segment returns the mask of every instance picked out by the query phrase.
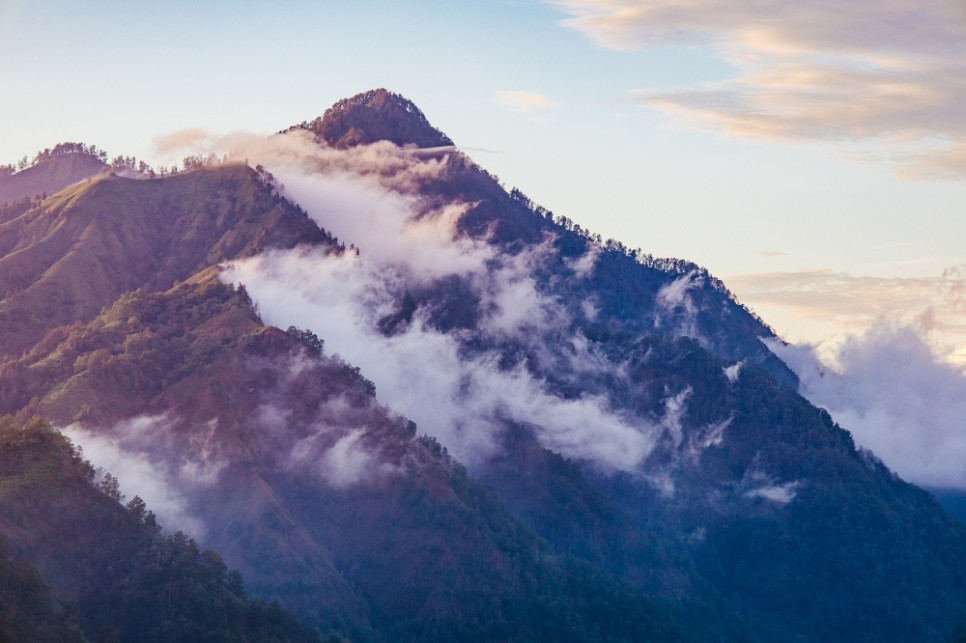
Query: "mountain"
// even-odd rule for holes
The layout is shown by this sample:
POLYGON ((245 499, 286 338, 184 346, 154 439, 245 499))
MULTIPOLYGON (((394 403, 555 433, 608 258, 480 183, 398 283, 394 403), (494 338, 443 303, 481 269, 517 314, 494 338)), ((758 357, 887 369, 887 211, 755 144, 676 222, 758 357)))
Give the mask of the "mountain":
MULTIPOLYGON (((443 640, 942 641, 953 635, 966 605, 966 532, 926 493, 900 480, 829 417, 798 394, 796 377, 767 347, 779 338, 706 270, 687 261, 656 258, 594 234, 538 206, 473 163, 406 98, 376 89, 339 102, 321 117, 286 130, 246 153, 256 167, 228 161, 146 181, 105 174, 42 199, 0 208, 0 410, 25 422, 38 413, 85 447, 83 452, 156 510, 163 524, 184 529, 243 573, 250 594, 278 601, 321 630, 361 641, 443 640)), ((67 588, 55 568, 27 555, 54 588, 67 588)), ((38 516, 24 516, 21 529, 36 529, 38 516)))
MULTIPOLYGON (((160 469, 158 477, 193 489, 188 509, 210 526, 203 540, 243 571, 254 593, 283 601, 311 621, 363 639, 374 637, 373 628, 404 638, 415 636, 444 639, 462 630, 488 639, 497 625, 479 614, 480 632, 445 615, 457 608, 467 617, 497 598, 507 606, 495 609, 498 616, 526 633, 531 609, 563 619, 562 609, 577 610, 592 597, 611 594, 617 606, 636 594, 616 591, 594 573, 555 562, 530 531, 494 506, 492 501, 432 439, 416 439, 413 425, 374 402, 371 383, 340 359, 322 355, 309 336, 262 326, 245 294, 220 283, 211 270, 163 292, 125 294, 88 325, 53 330, 28 356, 2 366, 3 407, 41 413, 62 426, 76 422, 109 431, 123 444, 127 438, 160 469), (372 486, 352 484, 371 469, 380 473, 372 486), (343 448, 349 456, 342 464, 326 454, 343 448), (440 578, 447 579, 446 591, 438 595, 440 578)), ((594 627, 647 632, 654 609, 647 598, 639 598, 610 623, 596 623, 594 627)))

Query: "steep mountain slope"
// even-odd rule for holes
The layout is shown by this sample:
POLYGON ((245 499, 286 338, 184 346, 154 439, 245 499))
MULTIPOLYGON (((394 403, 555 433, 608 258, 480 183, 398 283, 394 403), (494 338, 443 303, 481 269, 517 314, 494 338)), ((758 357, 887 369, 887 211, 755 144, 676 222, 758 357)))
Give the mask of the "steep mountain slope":
MULTIPOLYGON (((943 640, 964 603, 963 533, 927 494, 898 481, 827 417, 793 392, 795 378, 760 341, 775 338, 769 329, 736 303, 721 283, 692 263, 654 259, 598 238, 532 205, 520 192, 505 193, 495 180, 456 152, 436 171, 416 171, 418 186, 383 184, 424 201, 415 218, 446 202, 473 204, 457 222, 456 233, 497 247, 484 268, 531 288, 515 305, 531 307, 517 329, 495 325, 503 295, 473 272, 434 280, 398 280, 387 284, 394 310, 369 328, 388 337, 388 348, 422 340, 428 348, 441 334, 455 341, 464 359, 499 363, 517 385, 534 382, 558 399, 578 402, 605 399, 612 415, 648 430, 652 440, 640 464, 616 475, 607 470, 620 456, 594 457, 591 445, 580 455, 552 424, 562 417, 510 408, 508 400, 494 407, 503 419, 503 448, 472 472, 563 554, 580 556, 662 595, 695 596, 712 584, 751 627, 748 636, 777 641, 796 636, 819 640, 943 640), (516 258, 527 266, 524 273, 505 270, 516 258)), ((238 273, 276 324, 288 318, 266 293, 258 269, 238 273)), ((324 336, 339 331, 338 325, 303 315, 299 319, 324 336)), ((376 360, 362 364, 379 385, 382 380, 376 360)), ((353 238, 365 251, 369 239, 353 238)), ((608 441, 603 423, 597 439, 608 441)))
MULTIPOLYGON (((374 403, 371 385, 341 360, 324 356, 306 336, 261 326, 243 295, 220 283, 209 272, 164 293, 127 295, 86 327, 54 331, 42 344, 54 348, 49 354, 36 351, 0 374, 2 391, 22 381, 34 384, 19 398, 35 400, 22 413, 39 411, 62 425, 77 420, 90 427, 103 427, 121 445, 129 444, 154 463, 158 479, 190 493, 184 510, 204 523, 205 541, 243 570, 254 593, 281 600, 315 622, 365 640, 378 634, 413 640, 495 637, 502 628, 524 638, 550 632, 551 625, 537 625, 532 610, 551 619, 561 640, 587 631, 588 600, 608 595, 613 614, 595 617, 594 628, 609 640, 664 640, 671 626, 649 600, 605 581, 592 571, 546 560, 540 540, 505 514, 430 440, 416 440, 413 426, 374 403), (136 413, 147 414, 139 427, 127 421, 136 413)), ((20 403, 3 399, 4 409, 20 403)))
MULTIPOLYGON (((221 559, 211 551, 202 552, 182 534, 164 537, 138 497, 124 509, 109 484, 98 490, 92 483, 94 472, 65 439, 36 417, 22 426, 8 417, 0 419, 0 532, 8 543, 9 551, 32 562, 56 590, 60 601, 69 604, 90 640, 141 641, 264 641, 319 642, 322 638, 274 606, 246 600, 240 576, 230 574, 221 559)), ((62 625, 63 632, 7 640, 82 640, 62 625)), ((42 619, 52 630, 58 622, 49 615, 42 619)), ((27 575, 24 582, 36 584, 27 575)))
MULTIPOLYGON (((411 163, 426 168, 407 184, 394 187, 405 195, 420 200, 425 211, 448 204, 471 204, 455 225, 457 236, 484 240, 498 246, 501 252, 514 256, 549 242, 554 251, 540 252, 532 271, 537 290, 544 296, 558 299, 574 319, 589 322, 596 332, 675 335, 683 333, 699 337, 708 348, 725 358, 765 364, 776 378, 792 387, 798 383, 796 377, 760 340, 775 339, 773 331, 741 305, 721 282, 691 262, 656 258, 612 240, 605 240, 532 203, 522 192, 513 189, 508 195, 498 180, 461 153, 452 150, 431 156, 413 155, 411 163), (657 296, 675 281, 678 298, 657 296), (573 270, 581 258, 590 265, 573 270), (593 320, 585 312, 590 304, 593 320)), ((400 96, 380 89, 337 102, 324 116, 288 130, 303 129, 313 134, 320 144, 346 148, 384 141, 419 148, 452 145, 452 141, 433 127, 412 103, 400 96), (364 132, 347 139, 342 132, 364 132)), ((407 322, 417 308, 431 311, 429 321, 447 330, 454 324, 474 325, 481 301, 463 284, 450 280, 419 291, 401 293, 397 307, 407 322)), ((364 246, 365 239, 347 239, 364 246)))
POLYGON ((316 625, 361 640, 448 640, 941 641, 951 634, 966 600, 966 534, 928 495, 899 480, 821 411, 795 393, 795 377, 764 345, 775 336, 706 271, 688 262, 657 259, 606 241, 536 206, 471 162, 408 101, 382 89, 341 101, 323 116, 244 152, 275 174, 231 164, 144 182, 109 176, 3 212, 0 228, 0 313, 8 323, 0 335, 0 413, 42 414, 64 429, 135 492, 155 495, 161 516, 188 529, 244 572, 252 592, 282 601, 316 625))

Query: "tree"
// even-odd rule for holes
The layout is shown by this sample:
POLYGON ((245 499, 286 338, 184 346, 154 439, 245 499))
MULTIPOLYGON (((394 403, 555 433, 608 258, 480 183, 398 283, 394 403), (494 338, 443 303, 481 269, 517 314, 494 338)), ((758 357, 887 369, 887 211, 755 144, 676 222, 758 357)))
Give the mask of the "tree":
POLYGON ((107 472, 104 475, 99 487, 102 492, 109 497, 118 502, 122 502, 124 498, 123 494, 121 493, 118 480, 111 473, 107 472))
POLYGON ((143 523, 147 514, 146 503, 136 494, 126 505, 126 507, 131 514, 141 523, 143 523))

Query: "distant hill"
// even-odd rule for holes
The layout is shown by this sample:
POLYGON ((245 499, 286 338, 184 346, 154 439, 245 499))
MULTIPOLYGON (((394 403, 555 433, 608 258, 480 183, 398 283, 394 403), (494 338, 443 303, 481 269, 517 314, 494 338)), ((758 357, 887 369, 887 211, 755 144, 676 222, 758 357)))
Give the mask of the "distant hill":
POLYGON ((80 181, 96 176, 108 168, 105 162, 95 153, 91 153, 78 144, 62 144, 45 153, 41 153, 31 166, 17 172, 0 173, 0 204, 12 204, 25 198, 32 199, 54 194, 62 189, 80 181))

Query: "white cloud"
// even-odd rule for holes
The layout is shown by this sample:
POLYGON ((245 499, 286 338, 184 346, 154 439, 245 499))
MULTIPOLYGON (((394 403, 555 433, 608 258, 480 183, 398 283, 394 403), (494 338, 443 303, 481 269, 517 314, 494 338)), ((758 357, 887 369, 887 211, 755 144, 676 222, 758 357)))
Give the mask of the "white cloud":
POLYGON ((675 395, 667 397, 664 401, 665 411, 662 424, 671 437, 675 448, 681 445, 683 438, 683 427, 682 422, 686 409, 686 401, 692 395, 693 391, 690 387, 687 387, 675 395))
MULTIPOLYGON (((235 264, 225 272, 225 280, 245 284, 266 322, 283 327, 292 325, 311 329, 326 341, 327 349, 338 353, 373 379, 381 400, 418 423, 420 430, 435 436, 460 459, 472 464, 493 453, 506 421, 532 425, 543 444, 570 457, 588 459, 606 467, 629 470, 640 464, 653 447, 654 427, 624 419, 613 412, 603 398, 588 396, 567 400, 553 394, 521 364, 507 369, 496 354, 466 355, 457 337, 431 328, 418 318, 403 331, 386 338, 374 326, 381 312, 390 311, 391 284, 383 280, 386 275, 366 262, 363 257, 336 257, 317 252, 292 252, 270 254, 235 264)), ((487 325, 497 331, 506 328, 498 314, 496 324, 487 325)))
MULTIPOLYGON (((348 243, 357 243, 363 252, 338 255, 318 248, 275 251, 227 267, 223 279, 246 285, 265 322, 285 328, 290 325, 311 329, 325 341, 328 351, 340 354, 374 381, 381 400, 418 423, 420 430, 435 436, 460 459, 472 464, 492 454, 508 421, 530 426, 544 445, 571 457, 589 460, 606 469, 634 470, 652 450, 658 428, 615 412, 603 397, 587 394, 570 400, 558 396, 522 362, 506 364, 497 352, 467 351, 459 331, 444 333, 427 324, 427 311, 420 310, 388 338, 378 330, 378 320, 395 311, 401 295, 450 275, 461 278, 479 301, 478 329, 495 342, 509 338, 524 342, 541 359, 564 351, 563 358, 596 369, 595 359, 580 336, 562 338, 558 346, 540 346, 540 330, 567 327, 567 312, 551 297, 542 293, 532 274, 552 249, 552 239, 513 254, 499 252, 486 242, 455 235, 455 219, 473 205, 457 203, 428 205, 412 194, 413 183, 446 170, 437 163, 378 143, 375 150, 349 150, 350 158, 338 159, 339 151, 303 152, 302 141, 296 136, 253 154, 256 145, 249 145, 246 154, 263 159, 282 185, 281 191, 304 207, 312 218, 348 243)), ((592 257, 579 265, 588 270, 592 257)))
POLYGON ((768 500, 780 505, 785 505, 792 501, 795 497, 800 483, 796 482, 790 482, 780 485, 769 484, 753 488, 745 492, 745 496, 754 498, 756 497, 768 500))
POLYGON ((851 337, 837 350, 834 369, 817 358, 813 347, 771 344, 772 349, 799 375, 803 394, 816 405, 826 408, 840 425, 851 432, 858 444, 872 451, 903 478, 922 485, 966 489, 966 375, 962 368, 944 361, 932 350, 924 338, 922 328, 880 322, 863 334, 851 337))
POLYGON ((558 104, 543 94, 527 91, 520 91, 502 90, 495 93, 492 98, 496 103, 512 111, 523 112, 533 112, 533 111, 550 109, 558 106, 558 104))
POLYGON ((553 4, 570 16, 563 22, 605 47, 625 50, 660 44, 707 44, 737 72, 733 78, 697 87, 638 93, 641 102, 693 119, 733 136, 793 140, 817 140, 864 143, 863 154, 883 159, 900 158, 900 171, 909 176, 965 177, 963 149, 966 142, 966 121, 961 116, 961 106, 966 100, 966 9, 955 0, 913 3, 902 0, 861 0, 845 3, 828 0, 794 4, 777 0, 681 2, 670 0, 553 0, 553 4))
POLYGON ((658 292, 656 296, 656 301, 658 306, 669 312, 673 311, 680 308, 686 312, 692 314, 695 312, 695 308, 687 292, 694 287, 699 286, 703 283, 703 279, 697 277, 693 271, 663 286, 658 292))
POLYGON ((689 293, 692 288, 703 286, 704 278, 698 275, 696 271, 691 271, 660 288, 655 298, 657 306, 654 322, 656 328, 671 325, 677 335, 689 337, 703 341, 697 326, 696 308, 689 293))
POLYGON ((95 432, 75 424, 62 429, 63 433, 83 449, 84 457, 104 473, 110 473, 118 479, 120 490, 129 499, 137 495, 145 501, 147 508, 156 514, 161 525, 169 531, 181 530, 195 538, 203 538, 206 532, 203 522, 190 510, 188 498, 182 491, 186 484, 196 484, 210 479, 211 472, 202 467, 191 466, 173 469, 154 457, 150 437, 167 432, 171 422, 164 416, 139 416, 115 425, 105 432, 95 432))
POLYGON ((334 436, 323 430, 317 430, 296 442, 292 447, 290 464, 300 467, 307 467, 312 469, 334 488, 342 489, 383 478, 399 472, 398 468, 380 460, 379 455, 365 444, 366 428, 362 427, 347 432, 337 431, 334 436))
POLYGON ((798 343, 817 343, 822 359, 833 360, 837 349, 849 334, 861 334, 883 319, 892 324, 917 326, 928 332, 923 336, 935 352, 950 361, 962 363, 966 357, 966 282, 963 266, 953 266, 935 277, 895 278, 860 276, 826 270, 762 273, 730 276, 726 280, 742 301, 764 316, 788 340, 798 343))

